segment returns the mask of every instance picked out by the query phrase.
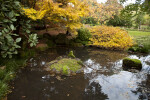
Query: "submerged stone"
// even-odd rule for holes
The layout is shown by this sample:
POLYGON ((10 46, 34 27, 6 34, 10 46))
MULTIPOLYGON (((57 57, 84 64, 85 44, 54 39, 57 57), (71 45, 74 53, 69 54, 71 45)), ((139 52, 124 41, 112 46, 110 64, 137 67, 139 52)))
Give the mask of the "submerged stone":
POLYGON ((74 73, 80 72, 78 71, 82 72, 82 67, 84 66, 81 60, 76 58, 61 57, 57 58, 57 59, 52 61, 47 64, 46 65, 46 69, 45 67, 46 71, 50 71, 50 73, 54 74, 58 74, 59 73, 61 75, 71 76, 72 75, 77 75, 74 73))
POLYGON ((128 69, 137 69, 141 70, 142 68, 142 64, 140 60, 136 59, 124 58, 123 61, 123 66, 122 64, 123 68, 128 69))

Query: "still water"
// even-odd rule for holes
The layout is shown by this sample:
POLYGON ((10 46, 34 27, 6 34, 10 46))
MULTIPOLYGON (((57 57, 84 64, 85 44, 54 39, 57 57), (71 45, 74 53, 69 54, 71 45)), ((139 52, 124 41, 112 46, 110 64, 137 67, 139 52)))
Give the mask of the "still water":
POLYGON ((130 55, 125 52, 101 50, 97 48, 73 48, 59 47, 61 48, 50 49, 44 52, 41 52, 34 57, 29 59, 27 67, 19 72, 17 77, 12 85, 14 88, 8 96, 8 100, 148 100, 150 97, 150 55, 130 55), (66 55, 70 50, 74 51, 76 57, 82 60, 86 66, 83 74, 77 74, 76 76, 68 77, 63 77, 48 75, 50 74, 42 69, 47 62, 51 61, 60 56, 66 55), (125 57, 136 58, 141 60, 143 67, 141 71, 136 71, 132 72, 126 71, 122 69, 122 59, 125 57))

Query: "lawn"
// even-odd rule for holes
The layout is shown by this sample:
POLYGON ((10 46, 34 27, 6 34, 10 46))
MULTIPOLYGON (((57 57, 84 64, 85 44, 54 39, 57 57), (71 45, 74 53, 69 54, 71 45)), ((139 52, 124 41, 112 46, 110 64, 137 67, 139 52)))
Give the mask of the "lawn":
POLYGON ((150 45, 150 32, 134 31, 128 31, 128 32, 134 39, 138 44, 149 45, 150 45))
POLYGON ((134 31, 128 31, 129 34, 133 37, 135 42, 139 45, 142 45, 149 50, 150 50, 150 32, 134 31))
POLYGON ((141 37, 146 36, 150 36, 150 32, 137 31, 128 31, 128 32, 131 36, 136 37, 143 36, 141 37))

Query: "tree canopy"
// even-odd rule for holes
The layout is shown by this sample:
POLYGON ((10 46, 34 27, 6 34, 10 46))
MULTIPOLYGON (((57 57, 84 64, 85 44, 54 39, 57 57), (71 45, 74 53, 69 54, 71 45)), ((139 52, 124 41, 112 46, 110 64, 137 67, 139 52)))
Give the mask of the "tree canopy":
POLYGON ((75 29, 80 27, 81 26, 80 19, 82 17, 88 15, 88 6, 85 2, 85 1, 82 2, 78 0, 70 0, 62 1, 64 0, 59 0, 55 2, 52 0, 45 0, 43 1, 39 1, 36 3, 36 7, 35 9, 31 8, 23 8, 23 11, 24 9, 26 15, 30 18, 34 20, 45 18, 47 20, 52 22, 57 23, 61 26, 65 26, 67 29, 68 30, 72 31, 72 33, 76 32, 74 31, 75 29))

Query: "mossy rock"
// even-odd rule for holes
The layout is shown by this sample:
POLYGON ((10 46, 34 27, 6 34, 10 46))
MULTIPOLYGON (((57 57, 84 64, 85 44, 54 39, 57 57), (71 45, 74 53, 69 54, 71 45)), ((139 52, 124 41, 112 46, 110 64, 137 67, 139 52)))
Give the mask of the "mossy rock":
POLYGON ((124 58, 123 61, 123 65, 122 65, 124 69, 136 69, 141 70, 142 68, 142 64, 140 60, 136 59, 124 58))
POLYGON ((76 75, 76 73, 78 73, 82 72, 84 66, 81 60, 76 58, 62 57, 61 57, 57 58, 57 59, 50 62, 46 64, 45 70, 48 71, 50 71, 51 74, 56 74, 68 76, 76 75))
POLYGON ((75 58, 75 56, 73 52, 74 51, 70 51, 68 55, 68 57, 75 58))

